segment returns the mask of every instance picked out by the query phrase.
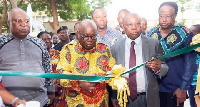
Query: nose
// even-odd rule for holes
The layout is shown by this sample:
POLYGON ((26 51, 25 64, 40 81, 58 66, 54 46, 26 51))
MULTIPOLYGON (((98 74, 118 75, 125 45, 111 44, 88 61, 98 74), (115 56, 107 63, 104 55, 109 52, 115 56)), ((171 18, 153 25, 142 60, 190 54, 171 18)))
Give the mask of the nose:
POLYGON ((92 41, 92 36, 89 36, 88 41, 92 41))
POLYGON ((131 27, 132 30, 133 28, 133 30, 137 28, 135 24, 134 23, 131 27))
POLYGON ((167 21, 167 17, 163 17, 163 22, 167 21))
POLYGON ((20 24, 21 26, 25 26, 29 24, 29 21, 28 23, 25 19, 25 21, 21 21, 20 24))

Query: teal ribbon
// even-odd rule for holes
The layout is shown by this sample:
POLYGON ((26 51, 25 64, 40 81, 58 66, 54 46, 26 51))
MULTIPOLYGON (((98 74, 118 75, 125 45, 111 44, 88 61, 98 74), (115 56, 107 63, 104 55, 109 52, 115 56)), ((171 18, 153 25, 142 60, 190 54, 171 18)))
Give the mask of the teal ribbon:
MULTIPOLYGON (((2 71, 4 72, 0 72, 0 76, 15 76, 32 77, 47 78, 60 79, 77 80, 89 81, 94 82, 98 82, 108 80, 114 77, 104 76, 106 77, 102 76, 90 76, 76 75, 64 74, 48 73, 38 73, 28 72, 12 71, 2 71)), ((189 52, 197 48, 198 47, 200 47, 200 43, 197 44, 183 48, 167 54, 161 56, 154 59, 162 59, 170 57, 172 57, 182 54, 189 52)), ((129 73, 136 70, 137 69, 145 65, 146 65, 147 62, 152 61, 154 60, 152 59, 148 61, 147 61, 140 65, 132 68, 126 71, 119 75, 121 75, 121 76, 125 74, 129 73)))
POLYGON ((103 76, 88 76, 76 75, 64 74, 48 73, 38 73, 28 72, 12 71, 0 71, 0 76, 18 76, 29 77, 33 77, 46 78, 61 79, 77 80, 81 80, 95 82, 105 81, 105 77, 103 76))
MULTIPOLYGON (((182 54, 189 52, 199 47, 200 47, 200 43, 196 44, 191 46, 185 47, 181 49, 175 51, 161 56, 156 58, 155 59, 159 59, 158 60, 170 57, 172 57, 182 54)), ((126 71, 119 76, 121 76, 125 74, 129 73, 136 70, 137 69, 145 65, 146 65, 146 63, 155 60, 153 59, 152 59, 148 61, 147 61, 144 63, 138 66, 132 68, 126 71)))

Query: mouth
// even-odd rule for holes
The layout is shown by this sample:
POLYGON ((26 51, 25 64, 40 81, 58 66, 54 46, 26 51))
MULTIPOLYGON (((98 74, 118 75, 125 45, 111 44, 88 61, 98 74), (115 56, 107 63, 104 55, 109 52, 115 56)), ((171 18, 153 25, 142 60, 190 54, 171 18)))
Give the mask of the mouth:
POLYGON ((28 29, 20 29, 19 31, 23 33, 25 33, 29 31, 28 29))
POLYGON ((137 35, 139 33, 135 32, 132 32, 131 35, 137 35))
POLYGON ((162 24, 160 25, 162 26, 166 26, 168 25, 164 23, 162 24))

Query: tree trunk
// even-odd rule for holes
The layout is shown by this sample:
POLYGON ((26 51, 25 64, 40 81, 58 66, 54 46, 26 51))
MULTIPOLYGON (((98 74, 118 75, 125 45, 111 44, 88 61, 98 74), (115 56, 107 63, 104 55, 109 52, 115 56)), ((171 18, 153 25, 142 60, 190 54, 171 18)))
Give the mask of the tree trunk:
POLYGON ((2 34, 2 27, 5 22, 7 18, 7 1, 5 0, 3 0, 3 11, 2 20, 0 20, 0 34, 2 34))
POLYGON ((12 8, 17 8, 17 1, 19 0, 9 0, 11 4, 12 8))
POLYGON ((58 28, 59 30, 58 16, 56 2, 56 0, 46 0, 50 3, 51 11, 52 9, 53 19, 53 23, 52 27, 53 29, 52 33, 56 34, 58 32, 56 32, 58 28))

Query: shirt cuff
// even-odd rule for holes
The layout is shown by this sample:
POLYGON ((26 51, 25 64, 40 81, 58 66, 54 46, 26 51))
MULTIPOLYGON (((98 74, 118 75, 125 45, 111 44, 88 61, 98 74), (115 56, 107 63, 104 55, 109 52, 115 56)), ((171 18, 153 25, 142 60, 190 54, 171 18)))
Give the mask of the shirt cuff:
POLYGON ((161 79, 160 70, 158 71, 156 71, 155 74, 157 78, 161 79))

